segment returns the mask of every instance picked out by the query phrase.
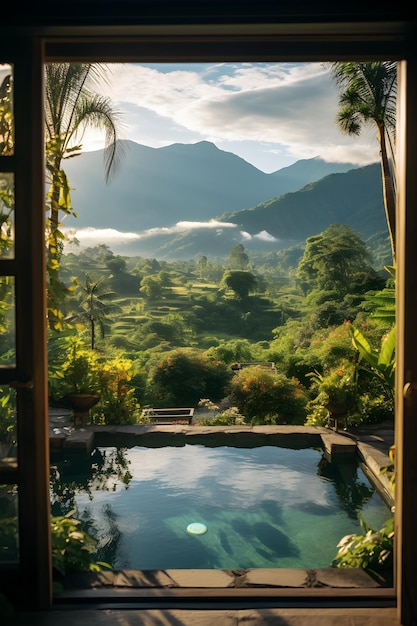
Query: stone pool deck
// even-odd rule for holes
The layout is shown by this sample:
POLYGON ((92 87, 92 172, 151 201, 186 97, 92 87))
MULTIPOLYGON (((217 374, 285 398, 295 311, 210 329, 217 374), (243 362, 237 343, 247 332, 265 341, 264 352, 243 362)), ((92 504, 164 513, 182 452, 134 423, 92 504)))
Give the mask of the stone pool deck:
POLYGON ((83 573, 70 575, 65 578, 65 590, 58 601, 66 601, 82 595, 99 602, 108 598, 110 589, 118 599, 129 598, 154 600, 161 596, 161 589, 171 599, 197 598, 199 591, 204 590, 204 595, 210 590, 216 591, 216 597, 228 600, 235 598, 262 596, 266 598, 281 596, 286 598, 299 597, 301 589, 304 593, 311 590, 315 597, 327 598, 329 590, 340 590, 343 596, 350 595, 355 598, 362 590, 373 590, 377 598, 392 599, 392 590, 384 587, 383 582, 372 577, 361 569, 349 569, 323 568, 311 570, 299 569, 255 568, 242 570, 198 569, 135 570, 105 571, 94 573, 83 573))

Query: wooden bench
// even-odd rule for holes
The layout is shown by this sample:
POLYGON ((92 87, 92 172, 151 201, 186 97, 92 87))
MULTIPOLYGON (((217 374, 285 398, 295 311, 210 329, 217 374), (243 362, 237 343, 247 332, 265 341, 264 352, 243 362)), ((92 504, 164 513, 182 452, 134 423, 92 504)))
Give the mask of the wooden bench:
POLYGON ((161 424, 170 424, 185 421, 191 424, 194 416, 194 408, 159 408, 151 407, 143 410, 143 416, 149 418, 150 421, 161 424))
POLYGON ((235 371, 241 370, 247 367, 258 367, 264 369, 270 370, 273 372, 277 372, 276 365, 275 367, 275 362, 239 362, 231 364, 231 369, 235 371))

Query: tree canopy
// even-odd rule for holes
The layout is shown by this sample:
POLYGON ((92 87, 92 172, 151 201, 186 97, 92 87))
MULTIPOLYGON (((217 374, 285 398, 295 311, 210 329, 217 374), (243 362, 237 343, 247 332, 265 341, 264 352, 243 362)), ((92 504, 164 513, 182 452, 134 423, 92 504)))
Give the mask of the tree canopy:
POLYGON ((221 283, 234 292, 237 298, 241 300, 245 299, 252 292, 256 291, 258 283, 256 276, 249 271, 239 270, 229 270, 224 273, 221 283))
POLYGON ((373 271, 370 264, 370 253, 363 239, 346 225, 333 224, 320 234, 307 238, 304 252, 297 269, 297 280, 305 294, 314 289, 327 290, 334 290, 343 295, 348 293, 353 279, 356 275, 366 270, 373 271))
POLYGON ((249 258, 245 251, 243 244, 238 244, 232 248, 229 254, 228 261, 228 266, 232 269, 238 269, 242 270, 246 269, 249 264, 249 258))

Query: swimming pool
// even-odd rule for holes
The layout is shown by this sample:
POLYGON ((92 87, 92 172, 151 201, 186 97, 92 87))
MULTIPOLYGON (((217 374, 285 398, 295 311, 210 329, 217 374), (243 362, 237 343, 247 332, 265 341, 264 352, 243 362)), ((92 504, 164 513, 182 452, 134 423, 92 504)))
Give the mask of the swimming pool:
POLYGON ((329 463, 319 448, 298 449, 264 446, 246 448, 227 446, 206 447, 195 443, 177 447, 97 448, 87 462, 74 458, 58 464, 59 488, 51 491, 53 514, 60 514, 75 507, 76 515, 99 540, 99 559, 111 563, 114 569, 202 569, 295 568, 314 569, 331 566, 340 539, 346 534, 362 532, 359 516, 372 528, 379 529, 391 514, 387 506, 376 492, 356 460, 343 463, 329 463), (192 531, 194 522, 201 534, 192 531))

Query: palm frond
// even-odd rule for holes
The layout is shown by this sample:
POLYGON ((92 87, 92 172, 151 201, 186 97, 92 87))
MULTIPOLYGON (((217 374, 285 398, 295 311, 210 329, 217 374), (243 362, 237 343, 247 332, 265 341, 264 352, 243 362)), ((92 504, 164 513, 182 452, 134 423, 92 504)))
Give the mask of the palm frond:
POLYGON ((61 142, 60 159, 67 158, 71 150, 72 143, 83 134, 87 127, 91 127, 104 130, 105 138, 105 178, 107 183, 117 170, 123 155, 122 145, 117 141, 122 127, 121 114, 114 109, 110 100, 91 91, 87 87, 88 83, 106 80, 106 74, 105 67, 99 64, 77 63, 52 63, 45 66, 45 125, 47 140, 55 141, 59 138, 61 142))

